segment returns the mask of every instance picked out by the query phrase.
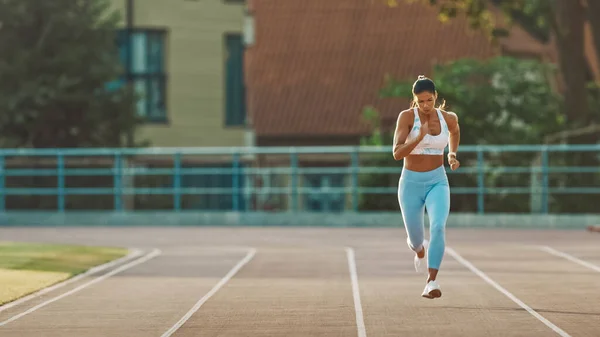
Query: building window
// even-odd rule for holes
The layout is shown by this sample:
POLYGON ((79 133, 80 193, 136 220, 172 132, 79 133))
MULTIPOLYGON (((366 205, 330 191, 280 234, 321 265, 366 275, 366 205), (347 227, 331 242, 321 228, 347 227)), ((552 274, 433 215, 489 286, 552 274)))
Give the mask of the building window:
POLYGON ((246 119, 246 109, 244 71, 243 63, 244 57, 244 47, 242 34, 225 34, 226 61, 225 68, 226 73, 225 88, 225 126, 241 126, 245 125, 246 119))
POLYGON ((126 30, 119 30, 118 34, 118 38, 120 57, 125 67, 126 71, 125 78, 130 78, 134 88, 139 97, 137 104, 137 110, 138 114, 150 122, 167 122, 166 99, 166 84, 167 78, 165 70, 165 41, 166 33, 164 30, 152 29, 141 29, 137 28, 132 30, 132 35, 130 41, 131 59, 129 64, 128 59, 128 42, 126 30))

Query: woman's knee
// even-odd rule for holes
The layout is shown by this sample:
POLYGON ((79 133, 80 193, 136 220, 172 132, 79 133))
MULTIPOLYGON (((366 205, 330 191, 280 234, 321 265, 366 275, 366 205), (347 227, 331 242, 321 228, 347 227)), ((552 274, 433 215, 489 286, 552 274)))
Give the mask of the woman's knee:
POLYGON ((445 227, 443 224, 439 223, 440 224, 432 224, 430 227, 430 235, 432 240, 434 240, 434 238, 439 238, 443 240, 445 239, 445 227))

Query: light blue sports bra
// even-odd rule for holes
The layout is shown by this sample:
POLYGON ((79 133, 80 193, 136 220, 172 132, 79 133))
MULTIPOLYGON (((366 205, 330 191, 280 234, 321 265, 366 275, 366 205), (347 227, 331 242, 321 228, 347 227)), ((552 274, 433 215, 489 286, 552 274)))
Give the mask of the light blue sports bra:
MULTIPOLYGON (((441 129, 440 134, 435 136, 428 134, 423 138, 411 152, 410 154, 433 155, 443 155, 445 147, 448 145, 449 137, 449 131, 445 120, 440 110, 436 109, 440 121, 441 129)), ((407 141, 418 137, 421 124, 417 108, 414 108, 414 120, 413 127, 407 138, 407 141)))

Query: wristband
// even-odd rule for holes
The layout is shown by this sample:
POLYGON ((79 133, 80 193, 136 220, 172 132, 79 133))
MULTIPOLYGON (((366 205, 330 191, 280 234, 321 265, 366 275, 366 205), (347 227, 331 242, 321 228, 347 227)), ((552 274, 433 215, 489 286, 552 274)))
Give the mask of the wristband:
POLYGON ((456 152, 449 152, 448 155, 448 157, 453 156, 456 158, 457 156, 456 152))

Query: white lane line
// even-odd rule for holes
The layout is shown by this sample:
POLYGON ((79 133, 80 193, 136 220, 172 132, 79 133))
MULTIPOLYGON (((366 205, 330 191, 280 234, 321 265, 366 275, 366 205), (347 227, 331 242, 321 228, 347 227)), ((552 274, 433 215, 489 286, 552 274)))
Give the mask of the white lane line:
POLYGON ((256 253, 256 249, 252 248, 243 259, 240 260, 218 283, 206 294, 177 322, 168 330, 161 337, 169 337, 174 333, 182 326, 200 309, 202 305, 223 287, 231 278, 235 276, 240 269, 253 259, 256 253))
POLYGON ((548 246, 541 246, 540 249, 548 253, 556 256, 561 257, 575 263, 593 270, 597 272, 600 272, 600 267, 596 265, 580 259, 574 256, 561 251, 560 251, 548 246))
POLYGON ((53 298, 35 306, 4 321, 0 322, 0 326, 3 326, 35 311, 47 305, 73 294, 82 290, 92 285, 102 281, 114 275, 136 266, 149 260, 161 254, 161 251, 158 249, 154 249, 154 250, 140 258, 139 258, 121 266, 88 282, 84 283, 77 287, 71 290, 53 298))
POLYGON ((357 269, 355 259, 355 253, 353 248, 347 247, 346 250, 351 280, 353 293, 355 311, 356 323, 357 327, 358 337, 366 337, 366 330, 364 321, 358 281, 357 269))
POLYGON ((559 335, 563 337, 571 337, 569 334, 552 323, 534 310, 496 282, 494 281, 483 272, 476 267, 457 253, 454 249, 447 247, 446 250, 450 255, 460 263, 469 269, 474 273, 484 280, 510 299, 528 312, 533 316, 557 333, 559 335))
POLYGON ((75 276, 64 281, 55 284, 49 287, 44 288, 38 291, 8 303, 0 307, 0 312, 4 311, 38 297, 80 280, 91 275, 98 273, 121 263, 135 258, 141 255, 142 251, 137 249, 131 249, 127 255, 123 257, 98 266, 92 268, 81 274, 75 276))

